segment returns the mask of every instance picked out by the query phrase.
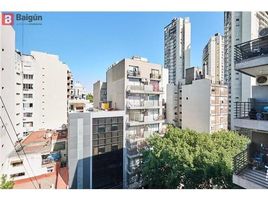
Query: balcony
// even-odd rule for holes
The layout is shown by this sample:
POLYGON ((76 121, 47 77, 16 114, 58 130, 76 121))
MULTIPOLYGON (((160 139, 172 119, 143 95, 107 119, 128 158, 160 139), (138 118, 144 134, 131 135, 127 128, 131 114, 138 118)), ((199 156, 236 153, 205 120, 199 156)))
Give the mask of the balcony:
POLYGON ((137 116, 137 118, 135 117, 134 119, 130 119, 130 121, 126 124, 129 126, 139 126, 143 125, 152 124, 163 123, 164 121, 164 117, 162 115, 156 116, 158 117, 149 116, 145 116, 141 114, 142 115, 137 116))
POLYGON ((268 148, 261 145, 255 143, 251 143, 248 147, 248 148, 241 152, 237 155, 234 157, 233 164, 234 168, 233 181, 234 184, 238 185, 243 188, 250 189, 267 189, 268 187, 268 169, 267 162, 268 148))
POLYGON ((268 102, 263 102, 254 101, 250 102, 235 102, 235 113, 234 126, 242 128, 252 129, 265 131, 268 130, 268 102))
POLYGON ((157 87, 158 86, 148 85, 132 85, 127 87, 127 92, 137 94, 162 94, 163 92, 163 88, 157 87))
POLYGON ((235 68, 236 70, 253 77, 260 75, 268 74, 268 36, 264 36, 254 40, 249 41, 239 44, 235 46, 235 64, 236 62, 235 68))
POLYGON ((150 73, 150 78, 151 80, 155 80, 160 81, 161 79, 161 75, 159 74, 150 73))
POLYGON ((139 101, 138 103, 130 101, 127 102, 127 109, 131 109, 135 110, 136 108, 136 110, 141 109, 158 109, 162 108, 162 107, 159 102, 160 101, 147 100, 149 101, 139 101))
POLYGON ((136 78, 141 79, 140 73, 141 72, 137 71, 128 70, 127 73, 127 77, 130 78, 136 78))

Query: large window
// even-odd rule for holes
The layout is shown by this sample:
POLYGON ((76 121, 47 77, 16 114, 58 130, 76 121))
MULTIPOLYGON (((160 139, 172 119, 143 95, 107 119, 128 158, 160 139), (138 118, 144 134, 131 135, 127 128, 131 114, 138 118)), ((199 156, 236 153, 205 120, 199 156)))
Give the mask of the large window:
POLYGON ((25 74, 24 73, 23 78, 26 79, 32 80, 33 78, 33 74, 25 74))
POLYGON ((33 89, 33 84, 23 84, 23 90, 26 91, 33 89))

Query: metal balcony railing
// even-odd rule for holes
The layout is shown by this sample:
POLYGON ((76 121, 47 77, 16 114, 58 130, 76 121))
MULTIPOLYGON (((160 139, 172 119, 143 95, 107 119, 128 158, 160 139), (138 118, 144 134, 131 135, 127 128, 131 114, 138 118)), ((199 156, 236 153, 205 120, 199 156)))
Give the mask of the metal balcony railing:
POLYGON ((233 160, 234 173, 237 174, 238 174, 242 171, 248 166, 250 162, 249 155, 249 150, 248 148, 246 149, 235 156, 233 160))
POLYGON ((128 70, 127 73, 128 78, 129 76, 134 77, 140 77, 140 72, 138 71, 134 71, 128 70))
POLYGON ((253 120, 268 120, 268 102, 235 102, 235 118, 240 119, 241 119, 245 118, 253 120))
POLYGON ((263 36, 265 37, 262 37, 252 40, 236 45, 235 46, 235 62, 238 63, 243 62, 243 61, 248 59, 266 55, 268 56, 268 36, 263 36))

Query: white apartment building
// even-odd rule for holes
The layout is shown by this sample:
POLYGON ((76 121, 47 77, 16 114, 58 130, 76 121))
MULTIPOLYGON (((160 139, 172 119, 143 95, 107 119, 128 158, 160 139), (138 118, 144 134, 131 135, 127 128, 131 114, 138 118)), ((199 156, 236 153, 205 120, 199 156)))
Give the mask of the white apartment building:
POLYGON ((86 92, 84 86, 78 81, 76 81, 74 85, 74 89, 73 87, 74 93, 74 98, 77 99, 86 99, 86 92))
MULTIPOLYGON (((0 26, 0 95, 5 105, 0 100, 0 115, 1 119, 0 124, 0 177, 8 166, 7 162, 6 162, 8 154, 14 149, 12 143, 15 143, 17 141, 16 132, 19 138, 23 137, 22 136, 22 81, 21 75, 22 73, 21 61, 20 63, 19 55, 15 52, 15 33, 14 29, 10 26, 0 26), (14 126, 15 130, 13 130, 11 122, 12 122, 14 126), (12 142, 10 140, 8 134, 10 135, 12 142), (7 113, 5 110, 6 107, 7 113), (9 119, 10 116, 11 121, 9 119)), ((1 21, 1 15, 0 18, 1 21)))
POLYGON ((224 38, 220 33, 216 33, 215 35, 211 37, 203 50, 202 62, 203 64, 203 74, 205 77, 209 77, 212 81, 214 83, 224 83, 224 38))
POLYGON ((132 188, 137 188, 141 186, 141 180, 139 170, 140 155, 139 150, 142 145, 145 138, 154 133, 162 134, 164 131, 163 123, 165 122, 163 114, 163 97, 165 97, 163 86, 163 68, 158 64, 149 63, 147 59, 138 57, 133 57, 130 59, 124 59, 110 67, 106 73, 107 89, 107 100, 112 102, 112 109, 125 110, 126 116, 126 133, 127 143, 126 147, 127 151, 127 160, 126 164, 127 172, 127 187, 132 188))
POLYGON ((190 61, 191 39, 191 25, 190 20, 188 17, 184 19, 182 18, 176 18, 172 20, 170 24, 167 25, 164 29, 164 68, 167 68, 169 71, 169 82, 176 85, 184 79, 186 74, 186 70, 190 65, 190 61))
POLYGON ((224 15, 224 51, 225 59, 224 63, 225 69, 225 83, 228 84, 229 96, 229 128, 234 129, 234 117, 235 111, 234 106, 236 101, 247 101, 252 95, 252 91, 251 87, 255 82, 255 78, 251 77, 234 70, 234 53, 235 55, 234 46, 237 44, 251 40, 257 38, 261 29, 268 26, 268 16, 267 12, 225 12, 224 15))
POLYGON ((73 99, 74 97, 73 81, 73 78, 71 70, 68 68, 67 71, 67 99, 70 100, 68 99, 73 99))
POLYGON ((247 135, 251 140, 251 142, 244 151, 241 152, 234 157, 234 166, 233 183, 243 188, 252 189, 268 189, 268 178, 267 180, 268 171, 268 97, 268 28, 267 28, 261 32, 259 38, 247 41, 235 46, 235 52, 234 56, 235 62, 235 70, 247 76, 256 78, 256 85, 252 86, 252 97, 249 99, 241 100, 234 103, 234 114, 235 114, 233 123, 236 130, 243 134, 247 135))
POLYGON ((26 55, 22 54, 21 57, 23 68, 23 131, 25 136, 30 132, 34 130, 47 129, 59 129, 62 125, 67 123, 67 82, 66 73, 68 69, 67 65, 60 61, 58 56, 41 52, 32 51, 30 55, 26 55))
POLYGON ((178 117, 177 114, 177 107, 178 95, 177 93, 179 85, 183 84, 185 83, 186 69, 190 67, 190 61, 191 39, 191 24, 189 18, 174 18, 164 29, 164 68, 168 69, 169 77, 169 84, 167 89, 168 97, 166 107, 167 108, 166 113, 168 123, 176 123, 178 117))
POLYGON ((191 129, 201 133, 204 132, 208 133, 212 133, 221 130, 227 130, 228 120, 228 89, 226 85, 212 83, 212 81, 208 79, 199 79, 197 80, 193 80, 191 84, 182 85, 182 86, 179 90, 180 107, 179 112, 180 127, 184 129, 191 129))

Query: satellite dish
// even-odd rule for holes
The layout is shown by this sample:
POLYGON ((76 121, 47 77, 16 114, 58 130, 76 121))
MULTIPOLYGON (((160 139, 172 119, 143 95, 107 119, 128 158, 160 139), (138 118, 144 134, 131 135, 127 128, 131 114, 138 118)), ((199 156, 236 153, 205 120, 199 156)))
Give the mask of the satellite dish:
POLYGON ((267 28, 263 28, 259 33, 260 38, 261 37, 266 36, 268 35, 268 26, 267 28))

